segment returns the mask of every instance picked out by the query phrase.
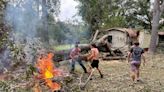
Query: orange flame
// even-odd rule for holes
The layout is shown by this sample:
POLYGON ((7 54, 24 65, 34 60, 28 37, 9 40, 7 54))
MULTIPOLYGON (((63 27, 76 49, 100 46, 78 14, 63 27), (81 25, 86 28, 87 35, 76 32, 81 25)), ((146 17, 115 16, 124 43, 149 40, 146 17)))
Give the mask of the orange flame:
POLYGON ((38 67, 39 73, 38 78, 41 79, 43 79, 48 87, 53 91, 55 91, 60 90, 61 86, 57 83, 53 82, 54 81, 50 80, 56 76, 59 76, 60 74, 56 69, 55 71, 55 66, 54 66, 52 58, 53 58, 54 54, 52 53, 48 53, 48 55, 46 56, 44 56, 38 59, 36 65, 37 69, 38 67))

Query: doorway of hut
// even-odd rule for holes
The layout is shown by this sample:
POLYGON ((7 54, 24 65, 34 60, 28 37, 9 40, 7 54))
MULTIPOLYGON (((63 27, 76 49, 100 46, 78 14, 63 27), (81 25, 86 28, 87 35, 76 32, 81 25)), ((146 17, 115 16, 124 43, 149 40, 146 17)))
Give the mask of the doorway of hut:
POLYGON ((158 45, 160 46, 164 46, 164 35, 159 35, 159 41, 158 45))
POLYGON ((107 38, 109 43, 112 43, 112 37, 113 39, 112 35, 109 35, 107 38))

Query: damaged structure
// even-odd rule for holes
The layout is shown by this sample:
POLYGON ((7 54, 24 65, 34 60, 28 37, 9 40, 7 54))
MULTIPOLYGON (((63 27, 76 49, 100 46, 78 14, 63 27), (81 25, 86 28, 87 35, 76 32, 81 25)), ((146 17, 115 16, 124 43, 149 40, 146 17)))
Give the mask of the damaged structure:
POLYGON ((132 44, 133 42, 138 41, 139 33, 139 31, 133 29, 121 28, 112 28, 110 29, 96 33, 96 36, 95 34, 93 42, 97 44, 97 46, 101 52, 107 52, 107 53, 103 53, 102 58, 105 59, 118 59, 125 58, 127 53, 127 52, 132 44), (107 47, 102 46, 103 43, 101 42, 106 41, 105 43, 109 44, 110 46, 111 47, 107 46, 109 47, 105 46, 107 47), (110 48, 110 50, 106 49, 105 50, 102 48, 110 48), (109 51, 111 53, 108 53, 109 51))
MULTIPOLYGON (((97 47, 100 51, 101 52, 102 52, 100 57, 103 59, 125 59, 127 54, 127 52, 131 46, 133 42, 138 41, 139 36, 140 32, 136 30, 132 29, 122 28, 110 28, 112 29, 108 29, 103 31, 96 31, 96 32, 91 43, 95 43, 97 47)), ((56 56, 55 61, 58 61, 65 60, 69 59, 69 54, 70 50, 65 50, 67 51, 63 51, 57 52, 55 54, 56 56)), ((90 49, 89 46, 89 44, 85 44, 87 45, 80 45, 81 50, 85 53, 86 52, 90 49)))

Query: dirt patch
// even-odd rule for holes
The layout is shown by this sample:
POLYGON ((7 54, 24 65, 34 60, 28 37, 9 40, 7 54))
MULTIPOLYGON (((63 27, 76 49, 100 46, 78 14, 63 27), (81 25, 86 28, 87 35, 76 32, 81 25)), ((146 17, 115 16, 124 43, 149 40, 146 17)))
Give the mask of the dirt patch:
MULTIPOLYGON (((127 61, 120 61, 116 60, 108 61, 101 61, 100 64, 100 70, 101 68, 104 75, 104 79, 100 78, 100 76, 97 71, 95 71, 93 76, 93 80, 90 81, 87 86, 82 92, 163 92, 164 90, 164 76, 163 78, 164 72, 164 66, 163 68, 164 63, 162 55, 158 55, 152 56, 146 55, 146 60, 147 62, 145 68, 142 64, 141 67, 141 80, 143 81, 135 84, 133 84, 131 78, 130 80, 129 71, 130 67, 127 61)), ((74 92, 77 92, 77 90, 75 91, 74 89, 74 92)), ((81 71, 76 71, 79 72, 83 72, 81 71)), ((80 74, 77 76, 80 77, 80 74)), ((78 90, 79 92, 82 90, 78 90)), ((86 80, 85 77, 84 80, 86 80)))

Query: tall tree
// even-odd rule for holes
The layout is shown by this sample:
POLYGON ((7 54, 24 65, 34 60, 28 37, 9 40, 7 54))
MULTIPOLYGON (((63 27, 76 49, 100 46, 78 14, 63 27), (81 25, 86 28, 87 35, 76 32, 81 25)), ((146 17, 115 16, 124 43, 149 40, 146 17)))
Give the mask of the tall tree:
MULTIPOLYGON (((59 11, 60 4, 60 0, 41 0, 42 12, 43 25, 41 26, 43 26, 42 29, 42 34, 45 34, 41 36, 43 36, 43 40, 47 43, 49 43, 49 29, 48 28, 49 22, 51 22, 53 21, 48 18, 56 17, 58 15, 59 11), (52 17, 49 17, 50 16, 52 17)), ((54 21, 55 23, 55 20, 54 21)))
POLYGON ((82 18, 89 26, 90 24, 90 28, 92 32, 93 32, 100 27, 104 18, 104 15, 107 15, 104 13, 108 13, 109 12, 104 12, 105 9, 106 11, 107 6, 108 8, 107 4, 104 4, 108 2, 107 0, 75 0, 78 1, 80 3, 78 7, 79 11, 79 15, 83 17, 82 18))
POLYGON ((150 11, 150 7, 151 3, 150 5, 150 0, 130 0, 128 1, 126 0, 126 3, 123 5, 122 5, 125 11, 123 11, 127 14, 125 14, 126 22, 127 26, 130 27, 128 26, 135 27, 140 26, 145 29, 151 29, 151 20, 152 16, 150 11))
POLYGON ((142 26, 143 28, 150 29, 151 27, 151 21, 150 4, 150 0, 75 0, 78 1, 80 3, 78 7, 79 11, 79 15, 82 16, 82 19, 91 26, 92 30, 94 30, 94 31, 99 28, 103 28, 120 27, 131 27, 142 26))
POLYGON ((48 12, 47 8, 48 10, 47 4, 47 0, 42 0, 42 16, 43 22, 42 20, 43 24, 43 31, 42 29, 43 32, 41 33, 45 34, 43 36, 44 43, 45 41, 48 45, 49 44, 49 40, 48 35, 49 34, 48 31, 48 21, 47 20, 48 16, 48 12))
POLYGON ((153 18, 152 29, 151 36, 151 40, 149 48, 149 52, 153 54, 155 53, 156 49, 157 41, 158 33, 159 25, 160 17, 163 11, 163 7, 164 3, 163 1, 162 6, 160 8, 160 4, 162 1, 158 0, 156 0, 154 1, 153 12, 153 18))

